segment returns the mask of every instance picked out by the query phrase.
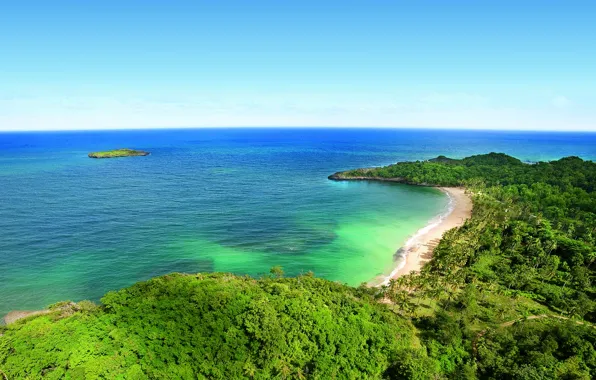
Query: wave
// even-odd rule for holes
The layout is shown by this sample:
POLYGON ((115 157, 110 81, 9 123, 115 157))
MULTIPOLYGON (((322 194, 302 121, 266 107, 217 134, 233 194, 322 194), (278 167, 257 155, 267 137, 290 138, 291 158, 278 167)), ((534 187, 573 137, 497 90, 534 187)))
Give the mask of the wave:
POLYGON ((455 207, 455 201, 452 195, 447 191, 442 190, 448 197, 449 201, 444 211, 430 220, 427 225, 417 231, 407 239, 403 246, 398 249, 394 256, 396 265, 392 271, 387 275, 383 277, 383 281, 377 286, 387 285, 392 278, 405 266, 408 254, 412 252, 414 249, 419 248, 422 243, 419 239, 434 228, 440 225, 453 211, 455 207))

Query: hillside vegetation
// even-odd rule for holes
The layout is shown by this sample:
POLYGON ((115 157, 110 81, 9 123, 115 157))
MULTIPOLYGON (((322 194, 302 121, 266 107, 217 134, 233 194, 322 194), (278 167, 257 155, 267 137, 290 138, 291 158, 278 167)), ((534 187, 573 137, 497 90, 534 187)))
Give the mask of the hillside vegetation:
POLYGON ((447 232, 434 251, 434 257, 419 274, 402 277, 381 288, 349 287, 306 275, 295 278, 283 278, 280 268, 273 268, 272 275, 257 279, 226 274, 167 275, 106 295, 98 306, 88 303, 58 305, 53 312, 5 327, 0 342, 0 369, 10 378, 190 378, 444 379, 596 379, 596 310, 594 278, 596 219, 596 164, 573 156, 549 163, 526 164, 503 154, 492 153, 458 160, 440 156, 430 161, 400 163, 383 168, 361 169, 334 174, 334 179, 378 178, 445 186, 466 186, 474 198, 473 216, 462 227, 447 232))
POLYGON ((374 299, 371 293, 307 275, 295 278, 268 277, 258 280, 221 273, 192 275, 174 274, 156 278, 104 296, 101 308, 87 302, 66 309, 56 304, 54 313, 11 325, 0 340, 0 367, 10 378, 43 377, 50 379, 69 378, 152 378, 156 379, 195 378, 233 379, 245 377, 258 379, 311 377, 318 378, 381 378, 388 369, 399 374, 425 357, 423 350, 415 343, 413 326, 406 318, 398 317, 374 299))
POLYGON ((151 153, 144 151, 140 150, 136 150, 123 148, 124 149, 119 149, 107 151, 93 152, 89 153, 88 156, 90 158, 117 158, 121 157, 142 156, 146 156, 151 153))
POLYGON ((434 251, 433 258, 418 275, 406 276, 392 282, 383 291, 403 313, 410 315, 423 334, 423 342, 429 349, 429 355, 439 361, 442 375, 450 378, 531 379, 559 378, 580 379, 596 378, 596 335, 592 324, 596 318, 594 275, 596 219, 596 163, 569 156, 558 161, 527 164, 504 154, 491 153, 458 160, 441 156, 428 161, 400 163, 381 168, 355 170, 335 174, 341 179, 369 177, 374 178, 398 178, 410 183, 424 183, 445 186, 466 186, 473 194, 474 205, 473 216, 462 227, 447 232, 434 251), (528 355, 528 349, 545 354, 528 355), (507 321, 516 321, 514 331, 507 321), (524 317, 536 318, 529 322, 523 321, 524 317), (577 325, 572 319, 585 321, 577 325))

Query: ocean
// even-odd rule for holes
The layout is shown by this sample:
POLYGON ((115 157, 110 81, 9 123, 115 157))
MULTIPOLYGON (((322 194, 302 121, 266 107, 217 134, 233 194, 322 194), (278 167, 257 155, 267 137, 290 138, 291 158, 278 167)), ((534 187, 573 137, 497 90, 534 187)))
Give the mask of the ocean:
POLYGON ((356 286, 392 269, 394 253, 407 239, 448 208, 448 196, 435 189, 390 183, 334 182, 326 179, 333 172, 354 168, 386 165, 403 160, 424 160, 440 155, 459 158, 474 154, 504 152, 528 162, 550 160, 572 155, 592 160, 596 159, 596 133, 560 133, 383 129, 236 129, 137 130, 117 131, 0 133, 0 316, 11 310, 39 309, 60 300, 98 300, 105 293, 169 272, 202 272, 221 271, 258 276, 268 273, 271 267, 281 265, 288 276, 313 271, 315 275, 356 286), (100 160, 87 158, 89 152, 124 147, 151 151, 151 156, 100 160))

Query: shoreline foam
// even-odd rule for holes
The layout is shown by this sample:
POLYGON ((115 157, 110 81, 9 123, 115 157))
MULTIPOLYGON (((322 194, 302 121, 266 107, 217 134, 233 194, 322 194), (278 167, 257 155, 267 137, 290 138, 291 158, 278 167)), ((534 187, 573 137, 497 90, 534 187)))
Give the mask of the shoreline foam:
POLYGON ((454 187, 438 187, 438 189, 444 192, 449 198, 449 202, 447 206, 447 211, 442 213, 430 220, 428 224, 412 235, 396 253, 395 266, 389 274, 376 277, 368 284, 372 286, 380 286, 388 284, 390 280, 413 272, 419 272, 424 264, 432 259, 432 252, 446 231, 461 226, 471 216, 472 208, 472 202, 470 196, 466 194, 464 188, 454 187))

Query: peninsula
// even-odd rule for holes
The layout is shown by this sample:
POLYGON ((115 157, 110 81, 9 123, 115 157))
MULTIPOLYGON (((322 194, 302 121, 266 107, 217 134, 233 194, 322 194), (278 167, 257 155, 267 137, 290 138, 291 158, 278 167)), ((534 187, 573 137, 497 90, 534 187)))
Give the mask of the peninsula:
MULTIPOLYGON (((404 184, 435 187, 446 194, 450 200, 448 213, 443 215, 436 221, 422 228, 401 247, 395 255, 395 262, 394 266, 389 274, 379 276, 368 283, 372 286, 381 286, 386 285, 393 279, 415 272, 420 272, 424 264, 430 261, 433 252, 444 234, 451 229, 462 226, 472 215, 472 202, 470 192, 461 186, 435 186, 433 182, 409 177, 404 173, 400 173, 398 177, 392 173, 383 171, 378 168, 365 168, 342 172, 338 172, 331 175, 327 178, 336 181, 379 181, 400 183, 404 184)), ((453 163, 458 161, 440 156, 427 162, 453 163)))
POLYGON ((145 151, 123 148, 119 149, 107 151, 93 152, 88 154, 88 158, 116 158, 121 157, 142 156, 146 156, 151 153, 145 151))

